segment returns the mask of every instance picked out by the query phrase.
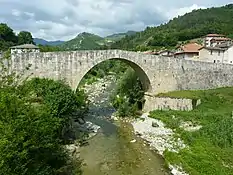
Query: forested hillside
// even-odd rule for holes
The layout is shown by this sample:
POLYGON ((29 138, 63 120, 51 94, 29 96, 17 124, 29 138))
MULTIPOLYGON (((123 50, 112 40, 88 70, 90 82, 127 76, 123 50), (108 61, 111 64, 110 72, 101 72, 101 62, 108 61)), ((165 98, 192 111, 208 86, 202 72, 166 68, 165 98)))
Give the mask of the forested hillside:
POLYGON ((129 36, 131 36, 137 33, 134 31, 129 31, 125 33, 118 33, 110 35, 104 38, 112 41, 117 41, 127 36, 128 35, 129 36))
POLYGON ((82 50, 99 48, 100 46, 105 44, 104 41, 105 40, 101 37, 90 33, 83 32, 83 33, 78 34, 75 38, 64 43, 60 45, 60 49, 61 48, 65 50, 82 50))
POLYGON ((134 35, 130 36, 127 36, 121 40, 113 44, 110 48, 117 48, 131 50, 144 50, 154 48, 169 47, 173 47, 182 42, 196 38, 199 38, 207 34, 212 33, 219 33, 227 35, 229 37, 233 38, 233 4, 231 4, 221 7, 216 7, 212 8, 195 10, 182 16, 173 19, 168 22, 157 27, 147 27, 143 32, 138 32, 134 35))

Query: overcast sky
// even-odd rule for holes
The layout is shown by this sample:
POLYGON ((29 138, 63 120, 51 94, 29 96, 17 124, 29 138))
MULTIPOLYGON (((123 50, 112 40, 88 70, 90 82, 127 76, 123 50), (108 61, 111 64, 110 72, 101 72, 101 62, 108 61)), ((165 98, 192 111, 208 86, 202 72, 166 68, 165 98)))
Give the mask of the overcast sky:
POLYGON ((30 31, 33 35, 35 37, 51 40, 68 40, 74 37, 79 33, 84 32, 89 32, 104 36, 115 33, 121 32, 125 32, 129 30, 135 30, 137 31, 142 30, 147 26, 152 26, 161 24, 178 15, 183 15, 184 13, 192 11, 194 9, 225 5, 225 4, 232 3, 232 0, 154 0, 0 0, 0 23, 2 22, 6 23, 17 32, 23 30, 30 31))

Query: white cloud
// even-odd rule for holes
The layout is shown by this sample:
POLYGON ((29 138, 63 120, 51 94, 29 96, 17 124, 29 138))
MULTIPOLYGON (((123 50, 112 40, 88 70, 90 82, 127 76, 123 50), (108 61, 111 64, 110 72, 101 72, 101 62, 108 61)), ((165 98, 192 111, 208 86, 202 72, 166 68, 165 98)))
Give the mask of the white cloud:
POLYGON ((21 12, 15 9, 12 10, 12 15, 18 17, 21 15, 21 12))
POLYGON ((230 3, 230 0, 182 0, 173 1, 167 0, 162 1, 156 0, 96 0, 35 0, 31 1, 25 0, 0 0, 0 22, 5 22, 16 31, 27 30, 31 32, 34 37, 39 37, 50 40, 56 40, 54 39, 64 40, 71 39, 79 33, 84 31, 102 35, 106 35, 118 32, 124 32, 128 30, 143 30, 146 26, 157 25, 179 15, 182 15, 195 9, 203 8, 211 6, 220 5, 230 3))
POLYGON ((36 15, 34 13, 24 12, 24 14, 32 18, 33 17, 36 15))

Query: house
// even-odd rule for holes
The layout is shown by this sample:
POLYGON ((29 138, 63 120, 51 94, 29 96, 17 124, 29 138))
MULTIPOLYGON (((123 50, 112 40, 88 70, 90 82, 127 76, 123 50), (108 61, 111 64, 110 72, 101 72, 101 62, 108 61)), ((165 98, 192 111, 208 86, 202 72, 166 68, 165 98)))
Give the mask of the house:
POLYGON ((210 47, 215 47, 216 45, 223 44, 227 44, 229 47, 232 43, 232 40, 229 38, 218 38, 214 39, 214 38, 210 40, 210 47))
POLYGON ((224 58, 223 63, 233 64, 233 43, 232 45, 228 47, 228 48, 224 53, 224 58))
POLYGON ((14 46, 10 48, 11 50, 11 54, 28 53, 29 52, 40 52, 40 51, 39 47, 32 44, 24 44, 22 45, 14 46))
POLYGON ((142 53, 153 55, 159 55, 159 53, 157 52, 151 51, 147 51, 142 53))
POLYGON ((229 46, 232 44, 232 40, 230 38, 226 38, 225 35, 219 34, 209 34, 205 36, 204 39, 204 46, 207 47, 215 47, 217 45, 227 43, 228 47, 229 46))
POLYGON ((174 52, 169 50, 163 50, 157 53, 161 56, 172 57, 174 56, 174 52))
POLYGON ((204 47, 199 50, 199 61, 210 62, 218 63, 222 63, 224 59, 224 53, 226 49, 225 48, 211 47, 204 47))
POLYGON ((203 47, 199 49, 199 61, 209 62, 218 63, 222 63, 233 64, 233 45, 230 45, 230 46, 226 43, 223 44, 215 45, 215 47, 203 47))
POLYGON ((176 51, 174 55, 175 58, 192 59, 199 56, 199 49, 203 47, 203 46, 196 43, 190 43, 186 44, 182 46, 179 47, 176 51))

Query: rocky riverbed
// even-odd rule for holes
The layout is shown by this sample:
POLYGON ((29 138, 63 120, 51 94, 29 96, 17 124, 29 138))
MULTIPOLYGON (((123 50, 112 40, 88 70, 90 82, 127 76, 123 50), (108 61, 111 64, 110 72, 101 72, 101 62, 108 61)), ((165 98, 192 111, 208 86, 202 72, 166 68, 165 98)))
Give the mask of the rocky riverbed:
MULTIPOLYGON (((105 174, 118 175, 119 173, 137 175, 145 174, 152 175, 156 174, 160 175, 164 174, 168 174, 164 168, 164 161, 158 155, 163 156, 163 152, 167 149, 170 151, 177 152, 181 149, 186 148, 186 146, 181 139, 175 138, 172 130, 165 127, 164 123, 156 119, 150 118, 148 113, 143 114, 139 119, 132 119, 124 121, 114 116, 115 110, 110 104, 109 99, 110 94, 112 93, 116 82, 114 76, 109 76, 91 85, 86 85, 82 87, 88 95, 88 99, 90 100, 90 108, 86 118, 85 116, 86 122, 83 124, 76 123, 76 127, 87 133, 88 133, 88 145, 80 147, 75 144, 69 145, 68 148, 72 154, 81 157, 84 161, 84 174, 89 175, 93 174, 100 175, 105 174), (158 154, 156 156, 155 150, 158 154), (124 162, 123 164, 119 162, 124 162)), ((174 175, 187 175, 180 166, 173 165, 169 165, 170 172, 174 175)), ((186 127, 187 124, 183 124, 182 127, 186 127)))
MULTIPOLYGON (((148 143, 151 148, 152 149, 157 150, 158 153, 162 156, 163 156, 163 154, 166 149, 169 151, 178 153, 179 151, 180 150, 187 147, 181 139, 179 138, 174 137, 174 132, 170 129, 165 127, 164 123, 159 120, 155 119, 149 117, 149 113, 144 113, 140 118, 132 122, 133 127, 136 135, 137 135, 142 138, 148 143)), ((188 174, 184 172, 180 166, 174 165, 169 164, 169 167, 173 175, 188 175, 188 174)))
POLYGON ((165 163, 161 156, 158 155, 147 146, 142 139, 138 138, 134 133, 132 125, 114 116, 115 110, 111 105, 109 101, 109 97, 115 87, 115 78, 110 76, 91 85, 87 85, 83 87, 89 98, 90 102, 90 110, 85 118, 86 122, 82 127, 84 128, 91 128, 89 134, 92 133, 88 140, 88 144, 79 148, 80 156, 83 160, 85 166, 83 166, 84 175, 104 175, 102 174, 111 175, 117 175, 121 174, 134 175, 164 175, 168 174, 165 168, 165 163))

